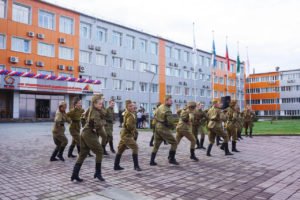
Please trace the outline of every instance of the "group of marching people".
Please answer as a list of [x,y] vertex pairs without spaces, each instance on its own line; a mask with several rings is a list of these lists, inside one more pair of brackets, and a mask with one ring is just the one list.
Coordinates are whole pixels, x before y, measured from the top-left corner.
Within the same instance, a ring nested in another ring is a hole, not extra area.
[[[123,114],[123,122],[117,152],[114,150],[113,141],[114,108],[115,104],[114,99],[110,99],[108,108],[104,108],[104,99],[102,94],[92,96],[91,105],[85,112],[82,108],[82,103],[79,98],[75,98],[73,102],[73,108],[68,112],[66,112],[67,106],[66,102],[60,102],[59,107],[56,113],[52,131],[53,135],[53,139],[56,146],[51,156],[50,161],[64,160],[63,154],[68,142],[65,132],[65,123],[71,123],[69,130],[72,137],[72,142],[67,153],[69,158],[75,157],[73,153],[74,148],[77,147],[78,155],[71,178],[71,182],[75,180],[79,182],[83,181],[79,176],[79,172],[84,161],[87,156],[92,156],[89,151],[92,151],[96,156],[95,172],[94,177],[101,181],[106,181],[102,176],[101,167],[102,159],[103,155],[108,155],[105,149],[106,145],[109,144],[111,152],[116,153],[114,165],[114,170],[124,170],[120,165],[121,158],[124,151],[129,148],[132,150],[132,157],[135,171],[141,171],[138,160],[138,148],[137,141],[138,133],[136,128],[137,118],[136,104],[130,100],[125,101],[126,108]],[[223,138],[221,149],[225,151],[225,155],[232,155],[227,144],[231,140],[233,152],[239,152],[236,147],[236,143],[241,136],[243,125],[245,128],[245,134],[248,135],[247,129],[250,128],[250,137],[252,137],[252,130],[255,114],[248,108],[241,113],[238,108],[235,100],[231,101],[229,108],[223,109],[218,100],[213,100],[211,108],[207,110],[203,110],[203,104],[194,102],[189,102],[184,109],[176,111],[179,118],[177,124],[170,109],[173,103],[171,95],[166,95],[164,103],[157,105],[152,122],[153,134],[150,144],[153,148],[150,160],[150,166],[158,165],[155,161],[156,155],[162,142],[171,145],[168,158],[170,164],[178,165],[179,164],[175,158],[177,147],[184,136],[190,141],[190,159],[196,161],[200,160],[195,156],[195,149],[205,149],[204,142],[206,130],[208,131],[209,144],[206,155],[211,157],[211,150],[216,138]],[[174,137],[172,133],[176,128],[176,136]],[[198,138],[199,131],[201,136],[200,141]],[[98,138],[101,137],[101,144]]]

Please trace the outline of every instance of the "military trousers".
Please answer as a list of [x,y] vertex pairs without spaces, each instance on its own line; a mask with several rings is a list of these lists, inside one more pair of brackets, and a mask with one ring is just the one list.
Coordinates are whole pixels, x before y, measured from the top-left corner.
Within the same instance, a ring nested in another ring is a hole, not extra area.
[[138,154],[138,146],[133,136],[130,136],[125,134],[121,134],[121,138],[118,146],[118,150],[117,154],[122,155],[122,154],[126,149],[126,147],[130,148],[132,150],[132,154]]
[[189,140],[191,144],[190,145],[190,149],[195,149],[196,142],[196,138],[195,137],[192,133],[193,132],[187,131],[177,131],[176,134],[176,139],[178,146],[180,142],[183,137],[185,137]]
[[106,145],[106,144],[108,140],[107,139],[108,137],[106,131],[104,127],[100,128],[102,129],[97,130],[97,132],[98,138],[100,136],[102,140],[101,143],[102,145]]
[[248,127],[250,130],[250,134],[252,134],[252,131],[253,125],[251,121],[249,122],[244,122],[245,134],[248,135]]
[[105,127],[105,129],[107,137],[106,142],[114,141],[113,140],[113,124],[107,123]]
[[172,134],[170,130],[167,130],[155,129],[154,138],[154,146],[152,152],[155,153],[157,152],[161,144],[164,140],[171,145],[170,151],[176,151],[177,147],[177,142],[175,138]]
[[70,144],[75,146],[76,145],[80,145],[80,130],[75,129],[71,129],[71,127],[69,130],[72,137],[72,144]]
[[216,127],[212,128],[209,128],[208,131],[208,136],[210,144],[214,144],[216,136],[222,137],[224,141],[224,143],[228,143],[228,136],[224,131],[222,127]]
[[61,131],[57,132],[53,132],[53,138],[55,145],[59,148],[63,148],[67,146],[68,142],[68,140],[64,133],[65,132],[60,132]]
[[228,139],[233,141],[236,142],[237,140],[237,127],[234,125],[230,125],[225,129],[227,129]]
[[103,149],[99,141],[98,134],[90,129],[84,129],[80,137],[80,151],[79,156],[76,163],[78,163],[82,164],[87,156],[88,156],[90,149],[96,156],[96,163],[100,163],[102,160],[103,153]]

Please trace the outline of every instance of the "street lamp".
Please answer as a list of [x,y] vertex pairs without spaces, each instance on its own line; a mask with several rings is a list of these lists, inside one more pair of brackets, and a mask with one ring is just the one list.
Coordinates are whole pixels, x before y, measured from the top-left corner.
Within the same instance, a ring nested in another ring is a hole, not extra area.
[[148,105],[149,117],[148,116],[149,129],[151,126],[151,119],[150,115],[151,109],[150,110],[151,100],[151,86],[153,82],[154,78],[156,74],[156,73],[153,72],[153,71],[146,69],[143,71],[145,72],[153,75],[151,81],[150,80],[149,91],[148,103],[149,107]]

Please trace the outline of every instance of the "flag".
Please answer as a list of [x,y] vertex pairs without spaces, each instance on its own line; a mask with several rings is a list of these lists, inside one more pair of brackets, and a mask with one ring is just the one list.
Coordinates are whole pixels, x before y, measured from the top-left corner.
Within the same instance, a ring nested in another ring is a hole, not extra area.
[[240,61],[239,52],[237,55],[237,73],[240,73]]
[[215,43],[213,39],[212,50],[211,66],[214,68],[218,67],[217,66],[216,53],[215,47]]
[[228,71],[230,71],[230,62],[229,58],[228,49],[227,42],[226,44],[226,55],[225,55],[227,66]]

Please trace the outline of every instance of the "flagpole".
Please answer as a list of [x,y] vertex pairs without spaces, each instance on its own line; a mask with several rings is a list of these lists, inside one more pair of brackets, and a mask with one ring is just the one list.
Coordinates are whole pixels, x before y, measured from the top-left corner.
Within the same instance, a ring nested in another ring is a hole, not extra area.
[[[226,96],[230,95],[229,94],[228,87],[228,79],[229,73],[228,72],[229,70],[227,69],[230,69],[230,66],[227,66],[226,74],[227,78],[226,79]],[[227,44],[228,40],[228,36],[226,36],[226,47],[227,55],[228,53],[229,54],[228,51],[228,45]],[[227,65],[229,64],[230,65],[229,61],[228,63],[227,61]],[[229,59],[229,55],[228,56],[228,60]]]
[[193,69],[194,75],[193,79],[194,79],[193,83],[194,91],[194,100],[196,103],[196,75],[195,70],[197,63],[196,64],[197,60],[197,51],[196,46],[195,31],[195,25],[193,21],[193,44],[194,42],[193,46],[194,44],[193,50],[194,48],[194,54]]
[[[242,100],[241,95],[242,97],[241,92],[241,69],[239,69],[239,81],[238,92],[239,96],[238,97],[240,100],[240,112],[242,108],[242,106],[241,108]],[[238,40],[237,45],[238,57],[239,59],[239,42]]]
[[250,65],[248,53],[248,46],[246,49],[247,58],[248,72],[248,79],[249,83],[248,81],[249,96],[249,102],[250,108],[252,111],[252,107],[251,98],[252,100],[251,95],[251,89],[250,85],[251,81],[250,76],[251,70],[250,69]]
[[[215,76],[214,63],[214,58],[215,60],[214,56],[214,52],[212,52],[212,62],[211,60],[212,66],[211,65],[212,69],[212,76],[213,74],[212,81],[212,94],[213,100],[215,98],[214,91],[214,84],[215,84],[214,80]],[[214,44],[214,29],[212,32],[213,42]],[[214,50],[215,49],[211,50],[214,51]]]

